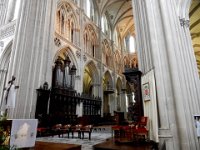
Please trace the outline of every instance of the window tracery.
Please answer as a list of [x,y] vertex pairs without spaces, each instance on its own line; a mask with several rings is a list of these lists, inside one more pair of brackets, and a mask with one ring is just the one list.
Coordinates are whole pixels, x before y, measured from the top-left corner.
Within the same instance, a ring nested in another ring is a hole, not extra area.
[[78,36],[78,24],[75,13],[71,6],[67,3],[63,3],[58,9],[56,17],[56,32],[58,33],[65,38],[71,42],[75,44],[77,44],[78,40],[76,40]]
[[123,63],[121,53],[117,50],[115,53],[115,63],[116,67],[115,65],[117,73],[121,74],[122,73],[124,68],[123,67]]
[[96,57],[96,52],[97,38],[94,28],[89,24],[85,27],[84,34],[84,38],[83,36],[84,42],[84,51],[90,55],[94,57]]
[[104,40],[102,44],[103,44],[103,63],[108,66],[108,67],[113,68],[113,64],[112,60],[113,60],[112,56],[112,52],[109,44],[107,40]]

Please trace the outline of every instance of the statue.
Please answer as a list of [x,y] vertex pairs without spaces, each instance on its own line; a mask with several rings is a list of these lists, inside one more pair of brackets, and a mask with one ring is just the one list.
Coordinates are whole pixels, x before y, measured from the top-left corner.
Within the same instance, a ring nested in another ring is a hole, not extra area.
[[15,87],[14,82],[16,78],[15,76],[12,76],[12,78],[8,83],[8,85],[9,83],[8,88],[4,88],[4,90],[6,90],[2,104],[1,109],[2,112],[6,114],[4,115],[7,116],[7,113],[8,109],[12,109],[15,108],[15,103],[16,93],[16,89],[20,88],[18,87],[20,86],[16,86]]

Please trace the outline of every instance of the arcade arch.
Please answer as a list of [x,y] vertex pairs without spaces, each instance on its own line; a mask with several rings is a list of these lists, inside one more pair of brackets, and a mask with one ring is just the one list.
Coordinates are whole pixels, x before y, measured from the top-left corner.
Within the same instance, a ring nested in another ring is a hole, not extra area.
[[95,58],[96,58],[97,54],[96,53],[97,43],[97,39],[98,41],[96,33],[92,25],[91,24],[87,24],[85,27],[84,32],[84,38],[83,36],[84,42],[84,48],[85,52]]
[[53,70],[52,85],[53,87],[57,87],[70,88],[74,89],[76,84],[75,83],[75,79],[76,69],[78,65],[76,61],[75,57],[72,51],[69,47],[66,47],[59,50],[58,51],[55,55],[54,60]]
[[89,95],[91,96],[95,95],[93,96],[99,96],[98,91],[98,80],[99,76],[97,68],[94,62],[92,61],[91,61],[87,63],[84,68],[83,81],[83,94]]
[[12,48],[12,41],[10,41],[7,46],[4,50],[0,56],[0,107],[3,99],[4,90],[3,90],[5,86],[6,82],[8,69],[10,60],[10,56]]
[[69,3],[65,2],[61,2],[59,3],[58,3],[56,15],[56,33],[60,34],[62,36],[71,42],[75,44],[79,43],[78,42],[79,36],[79,29],[78,31],[79,26],[75,11],[74,13],[74,10]]
[[104,74],[102,81],[103,87],[103,112],[104,116],[109,115],[113,112],[114,108],[113,106],[115,106],[115,100],[114,100],[112,95],[114,91],[113,90],[113,80],[111,75],[109,71],[106,71]]
[[200,1],[194,0],[193,0],[190,7],[189,11],[190,27],[189,27],[191,35],[192,44],[194,51],[194,52],[196,59],[197,66],[199,75],[200,75],[200,15],[199,17],[200,11]]

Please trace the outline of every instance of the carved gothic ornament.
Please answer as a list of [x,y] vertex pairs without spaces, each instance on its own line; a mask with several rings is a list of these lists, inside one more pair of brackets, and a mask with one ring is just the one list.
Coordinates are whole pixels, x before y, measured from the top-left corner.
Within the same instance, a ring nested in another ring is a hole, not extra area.
[[185,20],[185,18],[180,18],[180,25],[184,27],[184,26],[188,28],[189,28],[190,25],[190,21],[189,20]]
[[14,35],[15,30],[16,26],[16,22],[14,21],[0,28],[0,40],[7,38],[13,35]]
[[87,56],[85,55],[84,54],[83,59],[86,63],[87,59]]
[[0,47],[4,48],[2,47],[4,47],[4,42],[2,41],[0,41]]
[[81,53],[78,49],[76,52],[77,59],[78,58],[82,57],[81,56]]
[[101,69],[101,63],[98,62],[97,64],[97,68],[100,69]]
[[60,39],[56,38],[54,38],[54,41],[55,45],[59,47],[61,44],[61,43]]

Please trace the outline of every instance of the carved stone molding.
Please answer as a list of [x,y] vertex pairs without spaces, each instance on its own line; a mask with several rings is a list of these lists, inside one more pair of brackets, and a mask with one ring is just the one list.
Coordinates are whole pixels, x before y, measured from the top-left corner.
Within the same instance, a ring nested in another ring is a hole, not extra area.
[[85,54],[83,57],[84,62],[85,61],[87,61],[87,58]]
[[81,56],[81,53],[78,49],[76,52],[77,59],[78,58],[82,57]]
[[180,25],[183,27],[187,27],[188,29],[190,25],[190,21],[189,20],[185,20],[185,18],[180,18],[179,21],[180,19]]
[[180,25],[183,26],[184,26],[184,23],[185,19],[183,18],[178,19],[180,20]]
[[189,20],[185,20],[185,27],[189,28],[190,26],[190,21]]
[[0,47],[4,47],[4,42],[2,41],[0,41]]
[[54,41],[55,45],[59,47],[61,44],[61,43],[60,39],[56,38],[54,38]]
[[97,64],[97,68],[100,69],[101,69],[101,63],[99,61]]
[[0,40],[7,38],[13,35],[14,35],[15,32],[16,22],[14,21],[6,25],[1,28],[0,29]]

